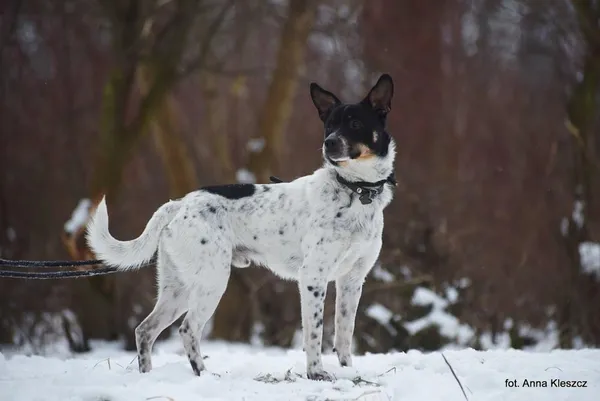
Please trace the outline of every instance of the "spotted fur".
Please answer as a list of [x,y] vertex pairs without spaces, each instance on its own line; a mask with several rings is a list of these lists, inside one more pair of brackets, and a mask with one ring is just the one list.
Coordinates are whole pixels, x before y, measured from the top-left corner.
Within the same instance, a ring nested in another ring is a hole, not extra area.
[[336,179],[337,174],[349,181],[381,181],[392,175],[395,150],[394,142],[385,129],[385,116],[389,110],[393,89],[391,78],[384,74],[362,102],[355,104],[342,104],[334,95],[315,84],[311,85],[311,96],[324,124],[325,139],[323,147],[324,165],[313,173],[288,183],[207,187],[165,204],[156,211],[139,237],[129,241],[118,241],[109,233],[107,208],[104,199],[99,205],[88,228],[88,242],[98,258],[123,270],[135,269],[150,261],[157,251],[158,299],[153,311],[135,330],[140,373],[151,371],[151,350],[158,335],[187,311],[179,332],[193,372],[198,375],[205,369],[199,343],[203,328],[214,312],[225,290],[232,267],[245,267],[252,263],[266,267],[282,278],[297,281],[299,286],[308,378],[318,380],[330,380],[331,376],[323,369],[321,353],[323,326],[323,312],[328,282],[336,281],[335,348],[341,366],[351,366],[351,348],[355,317],[361,294],[363,281],[378,257],[382,243],[383,209],[392,201],[392,189],[388,185],[367,206],[358,201],[356,194]]

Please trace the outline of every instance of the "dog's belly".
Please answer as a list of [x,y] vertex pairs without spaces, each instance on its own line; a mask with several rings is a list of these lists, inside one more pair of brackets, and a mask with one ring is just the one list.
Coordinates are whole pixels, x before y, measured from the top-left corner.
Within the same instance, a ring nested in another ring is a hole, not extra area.
[[256,265],[260,265],[266,267],[278,276],[285,279],[292,280],[296,280],[298,276],[298,272],[302,264],[302,258],[300,252],[261,252],[259,246],[254,249],[243,246],[234,247],[233,259],[238,262],[233,264],[237,267],[245,267],[251,262]]
[[293,280],[297,280],[299,271],[302,265],[302,259],[301,255],[297,254],[290,254],[286,255],[270,255],[266,259],[265,266],[274,273],[278,276],[284,279]]

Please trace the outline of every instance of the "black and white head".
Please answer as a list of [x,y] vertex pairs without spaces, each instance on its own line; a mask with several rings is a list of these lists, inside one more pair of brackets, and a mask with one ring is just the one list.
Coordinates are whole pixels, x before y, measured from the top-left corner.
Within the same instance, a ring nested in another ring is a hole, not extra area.
[[393,81],[390,75],[384,73],[363,100],[357,103],[343,103],[332,93],[322,88],[317,83],[311,83],[310,88],[311,97],[324,124],[324,142],[322,148],[323,156],[327,164],[335,168],[339,174],[350,180],[365,181],[377,181],[385,179],[392,173],[395,154],[395,142],[386,130],[386,118],[391,109],[391,102],[393,95]]

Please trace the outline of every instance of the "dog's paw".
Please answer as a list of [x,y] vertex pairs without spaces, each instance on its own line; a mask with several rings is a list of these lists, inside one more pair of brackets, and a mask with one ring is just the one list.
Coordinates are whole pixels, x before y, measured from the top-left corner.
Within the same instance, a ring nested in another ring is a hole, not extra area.
[[351,367],[352,365],[352,360],[351,353],[349,352],[342,352],[335,348],[332,350],[337,354],[339,362],[342,367]]
[[308,379],[318,381],[329,381],[331,382],[335,380],[334,376],[330,374],[323,370],[315,370],[313,371],[308,371],[307,374]]

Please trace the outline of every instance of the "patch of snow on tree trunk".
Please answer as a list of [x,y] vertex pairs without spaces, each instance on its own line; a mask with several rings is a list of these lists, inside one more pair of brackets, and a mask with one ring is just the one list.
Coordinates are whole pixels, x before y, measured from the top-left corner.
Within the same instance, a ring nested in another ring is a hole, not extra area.
[[597,278],[600,278],[600,243],[588,242],[583,242],[579,244],[579,251],[582,269],[584,273],[596,275]]
[[89,199],[84,198],[80,200],[78,204],[72,213],[71,218],[65,223],[64,228],[65,232],[71,234],[75,233],[86,224],[89,218],[89,214],[92,203]]

